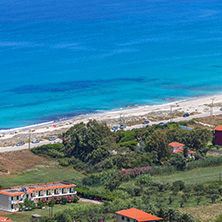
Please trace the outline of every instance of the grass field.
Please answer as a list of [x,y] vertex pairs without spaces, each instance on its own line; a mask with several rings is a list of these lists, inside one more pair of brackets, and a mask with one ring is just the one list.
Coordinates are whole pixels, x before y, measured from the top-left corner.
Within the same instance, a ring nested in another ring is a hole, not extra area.
[[[47,205],[45,209],[37,209],[30,211],[25,211],[14,213],[8,213],[4,214],[4,212],[1,212],[0,216],[7,217],[8,217],[15,222],[29,222],[33,214],[38,214],[42,216],[49,216],[49,207],[48,209]],[[53,213],[54,215],[59,212],[69,208],[73,208],[79,206],[93,205],[90,203],[86,203],[78,202],[80,203],[75,203],[63,205],[55,205],[53,208]]]
[[78,184],[84,176],[83,174],[75,170],[71,167],[62,167],[56,162],[50,161],[46,164],[42,165],[37,165],[31,169],[29,169],[22,173],[17,175],[8,175],[0,176],[0,183],[3,187],[7,187],[21,185],[40,183],[50,182],[63,181],[71,181]]
[[188,213],[192,215],[195,219],[198,222],[214,222],[217,216],[221,214],[222,214],[222,203],[216,203],[218,204],[207,205],[203,205],[194,207],[182,208],[178,210],[183,213]]
[[[185,184],[190,185],[200,183],[204,183],[216,181],[219,181],[219,176],[220,172],[222,175],[222,166],[216,166],[218,167],[213,167],[201,168],[183,172],[184,171],[168,174],[161,175],[155,176],[153,176],[153,180],[156,181],[167,183],[173,183],[174,181],[181,180],[185,182]],[[130,187],[135,186],[135,179],[133,179],[129,181],[122,184],[123,186]]]
[[216,166],[218,167],[213,167],[201,168],[183,172],[179,172],[171,174],[165,175],[156,176],[155,175],[154,180],[162,182],[167,182],[171,183],[177,180],[181,180],[183,181],[187,184],[193,184],[209,182],[214,181],[218,181],[219,179],[219,174],[222,173],[222,166]]

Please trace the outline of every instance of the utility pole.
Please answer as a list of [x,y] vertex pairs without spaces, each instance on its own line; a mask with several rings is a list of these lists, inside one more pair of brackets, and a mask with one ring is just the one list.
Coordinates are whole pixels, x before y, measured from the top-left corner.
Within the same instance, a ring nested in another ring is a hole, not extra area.
[[216,98],[211,98],[212,102],[211,103],[211,107],[210,112],[211,118],[213,116],[213,112],[214,100]]
[[29,130],[29,146],[28,147],[30,151],[31,149],[31,130]]
[[173,105],[170,105],[170,123],[172,120],[172,111]]

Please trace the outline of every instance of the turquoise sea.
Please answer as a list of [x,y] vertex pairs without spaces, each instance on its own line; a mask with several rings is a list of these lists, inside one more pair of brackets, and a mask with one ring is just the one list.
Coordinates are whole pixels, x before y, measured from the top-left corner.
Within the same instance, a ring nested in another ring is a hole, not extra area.
[[32,0],[0,0],[0,128],[18,127],[87,113],[101,112],[131,105],[153,105],[200,95],[220,93],[222,86],[222,0],[216,0],[96,0]]

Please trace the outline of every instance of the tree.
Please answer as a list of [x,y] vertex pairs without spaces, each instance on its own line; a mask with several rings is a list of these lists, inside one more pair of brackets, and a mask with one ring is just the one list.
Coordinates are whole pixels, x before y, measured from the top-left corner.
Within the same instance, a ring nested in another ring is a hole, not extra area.
[[181,222],[193,222],[194,220],[192,216],[188,214],[185,213],[181,215]]
[[25,199],[24,202],[24,207],[29,209],[29,210],[37,208],[36,207],[36,206],[34,202],[35,201],[33,201],[29,199]]
[[146,138],[145,143],[145,151],[148,152],[156,151],[158,155],[158,159],[159,161],[162,159],[168,159],[170,156],[172,152],[172,151],[169,145],[168,146],[168,141],[167,136],[165,131],[159,130],[155,130],[151,135]]
[[61,201],[64,206],[68,201],[66,197],[62,197]]
[[201,203],[202,197],[203,196],[198,196],[196,197],[197,205],[199,205],[200,201]]
[[65,151],[67,156],[74,156],[84,162],[92,162],[92,164],[99,162],[105,158],[109,155],[108,150],[115,148],[116,144],[115,137],[108,127],[105,123],[99,123],[95,120],[90,120],[87,124],[81,123],[77,124],[72,127],[64,134],[65,140],[70,140],[69,144],[65,146]]
[[58,222],[72,222],[72,219],[70,215],[64,211],[65,212],[62,212],[55,216],[55,218],[57,221]]
[[168,201],[169,199],[169,205],[171,205],[173,203],[174,199],[172,196],[169,196]]
[[212,204],[215,203],[216,200],[220,198],[220,195],[218,194],[213,194],[211,195],[210,196],[210,197]]
[[173,183],[173,188],[176,187],[178,187],[178,191],[181,190],[183,190],[185,187],[185,183],[183,181],[179,180],[175,181]]
[[188,156],[189,149],[185,146],[183,149],[183,156],[186,157]]
[[45,204],[41,201],[40,200],[37,204],[38,208],[41,209]]
[[178,154],[174,154],[173,157],[167,162],[171,165],[176,166],[177,170],[181,170],[181,171],[185,170],[186,164],[186,160],[182,155]]

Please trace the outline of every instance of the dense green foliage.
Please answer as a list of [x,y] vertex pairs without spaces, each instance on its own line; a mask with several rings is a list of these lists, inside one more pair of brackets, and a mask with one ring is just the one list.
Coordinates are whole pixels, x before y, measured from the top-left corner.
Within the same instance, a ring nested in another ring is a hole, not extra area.
[[[98,219],[113,218],[115,211],[132,207],[138,208],[164,218],[164,221],[193,221],[192,217],[185,214],[181,215],[175,209],[189,205],[191,202],[196,204],[209,203],[216,203],[220,198],[220,190],[218,186],[213,188],[204,187],[205,193],[203,193],[199,187],[192,188],[187,186],[181,181],[177,181],[173,184],[161,183],[157,181],[153,181],[153,175],[168,173],[193,169],[200,167],[214,166],[222,163],[222,158],[212,157],[207,159],[205,155],[207,151],[206,146],[211,137],[211,131],[203,129],[184,130],[180,128],[180,123],[170,123],[166,125],[147,126],[143,128],[130,131],[125,131],[111,132],[105,123],[101,123],[91,120],[87,124],[81,123],[77,124],[62,135],[63,143],[59,144],[47,145],[32,149],[34,154],[47,156],[51,158],[57,158],[61,166],[72,166],[76,169],[80,170],[86,175],[76,190],[81,197],[105,201],[103,205],[72,210],[68,210],[55,216],[57,221],[92,221],[97,221]],[[183,155],[177,154],[172,154],[172,148],[168,144],[175,141],[186,145],[183,151]],[[193,148],[197,151],[195,158],[187,158],[188,150]],[[134,187],[124,187],[123,184],[132,180],[134,180]],[[97,188],[103,190],[100,192],[94,190]],[[186,125],[186,123],[181,123],[181,125]]]

